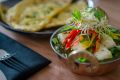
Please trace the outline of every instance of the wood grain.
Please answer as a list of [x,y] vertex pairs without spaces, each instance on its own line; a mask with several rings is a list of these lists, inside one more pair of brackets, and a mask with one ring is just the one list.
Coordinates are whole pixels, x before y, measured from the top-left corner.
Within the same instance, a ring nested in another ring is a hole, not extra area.
[[[47,58],[51,60],[53,62],[50,65],[45,68],[34,75],[30,78],[28,79],[31,80],[120,80],[120,66],[114,71],[105,75],[101,76],[92,77],[79,75],[73,73],[69,71],[65,65],[61,62],[51,48],[49,42],[49,38],[45,38],[45,39],[38,37],[34,37],[28,36],[21,34],[16,33],[5,29],[1,27],[0,28],[0,32],[1,32],[9,36],[14,39],[30,48]],[[110,24],[111,24],[117,27],[118,28],[120,28],[120,0],[94,0],[96,5],[96,6],[100,6],[102,8],[106,11],[108,15],[110,20]]]

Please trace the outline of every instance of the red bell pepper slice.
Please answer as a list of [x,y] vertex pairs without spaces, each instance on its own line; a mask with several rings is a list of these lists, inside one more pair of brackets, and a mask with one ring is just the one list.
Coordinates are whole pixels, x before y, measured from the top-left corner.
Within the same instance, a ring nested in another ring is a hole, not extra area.
[[75,38],[80,32],[80,30],[72,30],[65,40],[64,39],[65,48],[67,49],[71,48],[72,43]]

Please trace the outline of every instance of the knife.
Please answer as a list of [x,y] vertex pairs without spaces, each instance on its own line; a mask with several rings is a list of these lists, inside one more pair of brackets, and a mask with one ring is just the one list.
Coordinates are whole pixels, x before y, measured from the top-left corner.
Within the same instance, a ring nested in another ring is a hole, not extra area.
[[0,80],[7,80],[7,79],[3,72],[0,70]]

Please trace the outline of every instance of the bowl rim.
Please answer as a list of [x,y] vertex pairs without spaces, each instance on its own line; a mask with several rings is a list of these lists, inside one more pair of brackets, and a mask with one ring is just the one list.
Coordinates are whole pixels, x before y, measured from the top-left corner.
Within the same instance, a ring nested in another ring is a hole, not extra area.
[[[58,28],[52,35],[50,38],[50,45],[55,53],[64,59],[68,59],[62,55],[58,52],[57,52],[52,44],[52,40],[54,36],[55,36],[58,31],[59,33],[59,29],[60,30],[65,26]],[[100,64],[109,64],[117,61],[120,60],[120,56],[119,58],[117,58],[113,60],[109,60],[104,62],[100,62]],[[90,64],[88,63],[82,63],[78,62],[78,63],[83,64]],[[114,28],[116,28],[115,26]]]

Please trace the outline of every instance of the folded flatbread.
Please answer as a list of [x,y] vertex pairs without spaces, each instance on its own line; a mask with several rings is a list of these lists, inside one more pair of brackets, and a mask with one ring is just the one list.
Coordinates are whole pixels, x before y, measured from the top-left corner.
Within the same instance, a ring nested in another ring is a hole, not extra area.
[[72,4],[62,12],[58,14],[58,15],[53,18],[52,18],[51,22],[47,25],[46,24],[46,28],[49,28],[58,26],[65,25],[67,20],[67,19],[71,17],[72,13],[75,9],[80,10],[82,10],[86,8],[87,6],[86,2],[82,0],[78,0],[77,2]]
[[48,24],[52,17],[53,17],[57,14],[59,13],[67,7],[71,2],[70,1],[72,0],[24,0],[20,2],[8,10],[6,15],[6,19],[7,23],[8,23],[13,26],[13,28],[26,31],[33,32],[38,31],[44,28],[46,24],[47,25]]
[[[85,9],[87,6],[86,2],[83,0],[77,0],[76,2],[72,3],[70,2],[73,0],[23,0],[21,1],[12,7],[6,10],[2,8],[4,7],[0,8],[3,10],[0,10],[0,19],[4,20],[4,21],[10,25],[15,29],[16,29],[29,32],[35,32],[39,31],[43,29],[47,29],[55,27],[59,27],[60,26],[65,25],[68,18],[71,17],[72,12],[76,9],[81,10]],[[4,14],[4,10],[5,12]]]

